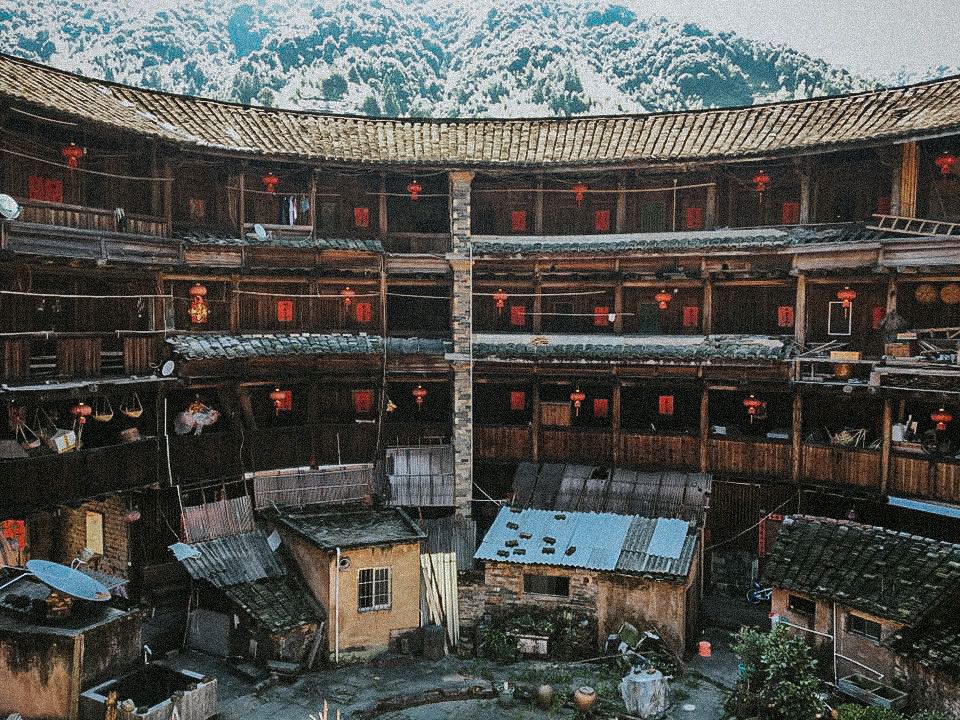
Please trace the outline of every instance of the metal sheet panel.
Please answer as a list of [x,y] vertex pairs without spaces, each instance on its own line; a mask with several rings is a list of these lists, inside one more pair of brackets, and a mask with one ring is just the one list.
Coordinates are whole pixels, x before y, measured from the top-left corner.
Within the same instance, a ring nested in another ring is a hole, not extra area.
[[655,525],[653,534],[647,551],[649,555],[674,559],[680,556],[689,527],[688,523],[681,520],[657,519]]
[[282,576],[287,572],[275,554],[269,549],[265,532],[258,530],[251,533],[213,539],[191,545],[200,553],[196,556],[184,557],[181,561],[192,578],[206,580],[219,587],[223,587],[262,579]]
[[616,567],[618,571],[634,574],[680,580],[686,578],[690,570],[695,553],[698,540],[698,532],[683,521],[666,521],[680,523],[687,529],[677,558],[666,557],[650,554],[650,547],[657,524],[665,520],[634,517],[623,545],[622,551]]

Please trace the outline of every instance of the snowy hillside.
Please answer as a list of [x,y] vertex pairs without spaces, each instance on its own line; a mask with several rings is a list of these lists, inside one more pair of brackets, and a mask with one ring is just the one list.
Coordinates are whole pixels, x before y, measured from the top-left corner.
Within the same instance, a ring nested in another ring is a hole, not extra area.
[[787,48],[758,43],[730,33],[711,33],[695,25],[640,17],[633,1],[601,2],[582,0],[529,0],[470,14],[448,0],[324,0],[312,3],[283,0],[152,0],[148,3],[125,0],[0,0],[0,50],[95,77],[170,91],[280,107],[366,113],[372,115],[523,116],[652,111],[732,105],[846,92],[869,87],[869,82]]

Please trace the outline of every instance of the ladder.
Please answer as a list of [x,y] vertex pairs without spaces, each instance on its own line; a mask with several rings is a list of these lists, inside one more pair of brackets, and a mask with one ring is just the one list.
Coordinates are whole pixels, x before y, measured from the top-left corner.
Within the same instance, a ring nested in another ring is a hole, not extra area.
[[956,223],[918,218],[879,214],[873,214],[874,224],[867,225],[867,229],[880,230],[918,236],[941,235],[951,235],[960,236],[960,223]]

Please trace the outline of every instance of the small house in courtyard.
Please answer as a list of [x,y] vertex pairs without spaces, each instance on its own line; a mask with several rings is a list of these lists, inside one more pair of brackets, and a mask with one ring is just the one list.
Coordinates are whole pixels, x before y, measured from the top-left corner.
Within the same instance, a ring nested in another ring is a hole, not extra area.
[[960,638],[960,545],[848,521],[804,516],[786,517],[768,559],[765,575],[773,589],[771,613],[775,622],[785,623],[812,643],[824,674],[835,676],[841,690],[869,704],[898,707],[921,707],[960,712],[960,654],[957,643]]
[[685,520],[648,518],[610,513],[591,513],[502,507],[474,557],[484,563],[484,608],[491,612],[535,607],[577,610],[596,619],[599,646],[626,621],[641,628],[655,628],[667,645],[679,652],[695,638],[699,610],[700,544],[697,529]]

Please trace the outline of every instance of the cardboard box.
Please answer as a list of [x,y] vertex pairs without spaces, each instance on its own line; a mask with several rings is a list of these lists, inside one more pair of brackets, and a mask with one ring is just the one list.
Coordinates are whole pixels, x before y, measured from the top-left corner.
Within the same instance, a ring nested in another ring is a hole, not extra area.
[[855,362],[861,360],[861,352],[857,351],[830,351],[830,359],[845,362]]
[[908,358],[913,356],[910,342],[897,342],[895,343],[886,343],[884,347],[884,354],[887,356],[899,358]]

